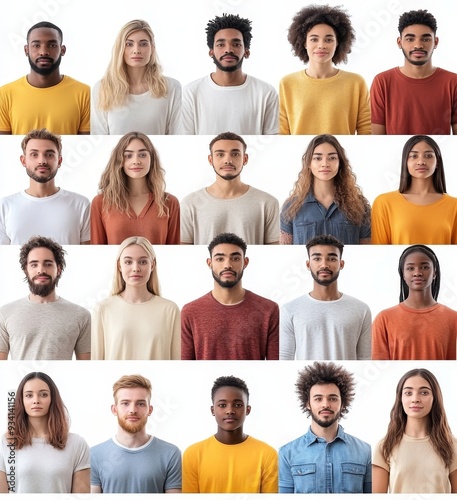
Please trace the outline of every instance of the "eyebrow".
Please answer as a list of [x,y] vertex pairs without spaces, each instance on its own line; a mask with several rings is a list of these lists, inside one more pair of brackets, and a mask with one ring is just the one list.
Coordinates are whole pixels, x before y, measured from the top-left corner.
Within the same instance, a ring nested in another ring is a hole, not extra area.
[[[235,148],[227,151],[234,152],[241,152],[241,149]],[[221,149],[217,149],[213,151],[215,152],[213,153],[220,152],[225,152],[228,150]]]
[[[128,258],[129,259],[133,259],[133,257],[127,255],[122,257],[124,259]],[[144,256],[137,257],[140,259],[144,259],[146,258],[147,260],[148,256],[144,255]]]
[[[233,38],[229,40],[232,41],[236,41],[240,42],[243,40],[240,38]],[[220,38],[215,41],[217,42],[224,41],[228,40],[225,38]]]
[[[423,152],[430,153],[430,152],[434,153],[434,150],[432,149],[428,149],[430,150],[426,150]],[[420,151],[412,149],[411,148],[410,153],[412,152],[416,153]]]
[[[141,152],[148,151],[148,149],[147,148],[143,148],[136,151]],[[130,150],[126,149],[125,148],[124,153],[128,152],[131,153],[135,152],[134,150]]]
[[[332,256],[339,257],[339,255],[335,252],[330,252],[326,255],[328,256]],[[323,254],[319,252],[314,252],[309,256],[322,256]]]
[[[433,263],[429,260],[423,260],[425,261],[421,261],[419,262],[420,266],[422,264],[431,264]],[[411,265],[415,265],[417,263],[413,262],[405,262],[405,266]]]
[[322,155],[326,154],[329,155],[333,154],[337,154],[337,151],[331,151],[333,152],[325,153],[319,152],[315,152],[314,151],[313,156],[316,155]]
[[56,39],[42,40],[37,39],[29,41],[29,43],[37,43],[35,42],[44,43],[58,43],[60,42]]
[[[213,254],[213,257],[220,256],[225,256],[228,254],[226,254],[222,252],[218,252],[218,253]],[[242,253],[237,251],[238,252],[233,252],[229,254],[231,256],[235,256],[240,255],[241,257]]]
[[[50,148],[48,149],[46,149],[45,152],[55,152],[56,154],[57,150]],[[40,152],[40,150],[38,149],[30,149],[29,152]]]
[[[317,33],[313,33],[309,32],[307,36],[319,36],[319,34]],[[331,37],[335,38],[335,35],[330,33],[323,35],[326,37]]]
[[[147,38],[143,39],[138,40],[141,42],[146,41],[150,42],[148,41],[151,41]],[[134,40],[129,38],[127,39],[125,40],[127,41],[134,41]]]
[[[427,389],[431,391],[430,387],[426,386],[423,386],[419,387],[419,390],[423,389]],[[404,388],[403,386],[403,390],[408,389],[414,389],[414,388],[409,386],[405,386]]]
[[[336,394],[329,394],[326,396],[331,397],[336,397],[340,398],[340,395],[339,395],[335,393]],[[313,398],[318,397],[322,397],[325,395],[321,394],[316,394],[312,396]]]
[[[237,402],[244,402],[243,399],[242,399],[237,398],[232,400],[230,401]],[[225,399],[220,399],[216,401],[217,403],[220,402],[226,402],[229,400]]]
[[425,36],[432,36],[432,33],[427,32],[419,35],[414,33],[407,33],[402,36],[404,37],[408,37]]
[[125,398],[122,399],[118,401],[121,402],[129,402],[133,401],[137,403],[140,402],[147,402],[147,400],[145,399],[134,400]]
[[[51,259],[44,259],[43,262],[48,263],[55,263],[55,261]],[[33,259],[35,260],[30,260],[28,263],[28,264],[35,263],[41,262],[37,259]]]

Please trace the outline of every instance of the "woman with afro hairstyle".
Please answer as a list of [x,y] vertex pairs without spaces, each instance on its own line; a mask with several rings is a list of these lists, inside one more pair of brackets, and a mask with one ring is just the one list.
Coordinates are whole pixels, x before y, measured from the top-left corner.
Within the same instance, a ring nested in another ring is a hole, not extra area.
[[180,134],[181,106],[181,85],[177,80],[163,76],[161,67],[157,55],[153,31],[145,20],[132,20],[124,25],[118,33],[112,52],[112,57],[105,74],[93,87],[91,103],[91,134],[124,134],[132,130],[138,130],[146,134],[155,135]]
[[49,375],[41,372],[31,372],[23,377],[15,394],[13,414],[9,421],[7,434],[1,437],[0,462],[0,493],[90,493],[90,469],[89,446],[81,436],[70,432],[70,419],[56,384]]
[[436,377],[428,369],[418,368],[409,371],[403,375],[397,384],[395,402],[390,413],[390,421],[386,435],[375,448],[373,459],[373,493],[457,493],[457,439],[452,435],[445,412],[442,392]]
[[371,134],[369,92],[365,81],[360,75],[341,70],[333,66],[346,61],[355,37],[348,14],[342,8],[325,5],[310,5],[297,12],[288,30],[288,39],[296,56],[308,66],[304,69],[281,78],[279,89],[280,111],[280,134],[321,134],[325,133],[336,134]]
[[401,163],[400,183],[399,190],[381,194],[374,199],[372,216],[373,244],[413,244],[417,243],[434,244],[457,244],[457,198],[449,196],[446,192],[446,187],[443,158],[439,146],[434,139],[426,135],[415,135],[408,139],[404,145]]
[[432,249],[427,246],[419,244],[405,248],[399,259],[398,271],[400,278],[400,290],[399,305],[380,311],[372,324],[372,359],[393,360],[417,360],[421,359],[438,360],[456,360],[457,330],[457,311],[437,302],[440,286],[441,273],[438,258]]
[[177,198],[165,191],[165,173],[160,161],[158,153],[148,136],[139,132],[130,132],[121,137],[114,149],[99,182],[99,193],[93,200],[91,206],[91,244],[119,244],[129,236],[143,236],[153,244],[180,244],[180,207]]
[[345,151],[338,141],[334,136],[325,134],[314,137],[311,141],[302,157],[302,168],[292,191],[282,207],[280,221],[280,244],[305,244],[311,239],[322,234],[330,234],[345,244],[369,244],[371,236],[370,205],[358,186]]

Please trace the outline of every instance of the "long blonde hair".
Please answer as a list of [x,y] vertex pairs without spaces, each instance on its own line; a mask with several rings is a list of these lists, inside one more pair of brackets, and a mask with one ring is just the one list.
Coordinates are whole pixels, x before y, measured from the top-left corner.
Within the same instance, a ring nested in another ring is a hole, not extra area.
[[107,111],[123,106],[127,103],[129,95],[129,80],[127,66],[124,60],[124,55],[125,43],[127,39],[132,33],[142,30],[146,32],[149,36],[152,47],[152,51],[151,58],[145,69],[144,79],[152,96],[156,98],[165,97],[168,91],[166,81],[162,73],[162,69],[159,62],[155,46],[154,34],[149,24],[143,20],[132,20],[123,26],[117,36],[112,51],[112,56],[105,74],[101,80],[100,85],[98,101],[98,108],[103,111]]
[[149,191],[153,194],[155,203],[157,204],[159,217],[168,217],[169,213],[168,207],[165,204],[168,196],[165,190],[165,172],[161,165],[159,157],[157,152],[148,136],[140,132],[129,132],[123,136],[113,150],[108,163],[102,174],[99,184],[99,191],[103,196],[103,210],[108,211],[114,209],[126,214],[130,214],[130,207],[128,199],[129,192],[128,185],[128,177],[124,171],[123,167],[124,159],[124,152],[132,140],[137,139],[141,140],[148,151],[150,155],[151,161],[150,169],[146,177],[146,180]]
[[315,148],[322,144],[327,143],[335,148],[339,159],[339,167],[338,172],[333,180],[334,188],[334,202],[350,222],[359,226],[369,222],[371,210],[368,200],[364,196],[360,188],[356,182],[356,177],[352,170],[344,149],[335,137],[327,134],[317,136],[312,139],[302,157],[302,168],[295,183],[294,187],[286,201],[287,207],[285,215],[287,220],[291,221],[296,215],[303,204],[307,195],[313,193],[314,179],[310,166]]
[[120,269],[120,258],[123,251],[128,247],[132,245],[138,245],[143,248],[154,265],[152,272],[147,283],[147,290],[153,294],[160,296],[160,286],[158,277],[156,256],[153,248],[150,242],[146,238],[138,236],[134,236],[126,239],[119,246],[115,264],[115,271],[114,271],[111,295],[117,295],[126,289],[126,284],[122,276]]

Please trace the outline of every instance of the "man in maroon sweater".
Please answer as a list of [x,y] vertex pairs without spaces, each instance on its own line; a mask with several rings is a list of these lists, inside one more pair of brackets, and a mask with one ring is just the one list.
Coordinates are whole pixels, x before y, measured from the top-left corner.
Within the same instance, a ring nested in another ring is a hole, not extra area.
[[212,272],[214,283],[213,290],[204,296],[185,305],[182,310],[181,351],[183,360],[279,360],[279,309],[276,303],[244,289],[241,282],[244,270],[249,262],[246,252],[247,246],[244,240],[232,233],[221,233],[213,239],[208,248],[210,254],[207,263]]

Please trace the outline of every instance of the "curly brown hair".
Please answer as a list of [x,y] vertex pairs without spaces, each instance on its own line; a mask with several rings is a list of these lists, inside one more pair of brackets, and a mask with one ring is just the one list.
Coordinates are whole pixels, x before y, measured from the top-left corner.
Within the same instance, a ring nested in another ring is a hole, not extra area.
[[339,165],[338,172],[333,180],[334,188],[334,202],[349,221],[355,225],[360,226],[370,221],[371,208],[368,201],[364,196],[360,188],[356,182],[356,177],[352,170],[344,148],[340,144],[334,136],[326,134],[316,136],[312,139],[302,157],[302,168],[294,185],[293,189],[285,202],[286,209],[283,217],[290,222],[296,215],[302,206],[307,195],[313,192],[314,177],[310,167],[314,151],[316,147],[322,144],[327,143],[334,147],[337,153],[339,160]]
[[309,5],[300,10],[294,17],[288,31],[288,40],[292,47],[294,54],[306,64],[309,60],[309,56],[305,47],[307,34],[313,26],[320,24],[325,24],[331,26],[335,32],[337,41],[337,45],[335,53],[332,60],[335,65],[342,62],[347,63],[347,56],[351,51],[352,45],[356,38],[354,29],[351,24],[349,14],[339,6],[334,7],[327,5]]
[[66,252],[59,243],[49,238],[42,236],[35,236],[30,238],[27,242],[22,245],[20,249],[19,260],[22,271],[27,274],[28,255],[33,249],[40,248],[46,248],[52,252],[57,266],[61,271],[56,278],[56,284],[58,284],[62,273],[66,266],[65,255]]
[[338,387],[341,397],[341,416],[346,415],[354,398],[355,383],[354,376],[343,367],[332,362],[320,362],[316,361],[311,365],[306,366],[303,370],[299,371],[299,376],[295,385],[301,408],[303,412],[310,416],[311,412],[309,408],[310,392],[312,387],[317,384],[334,384]]

